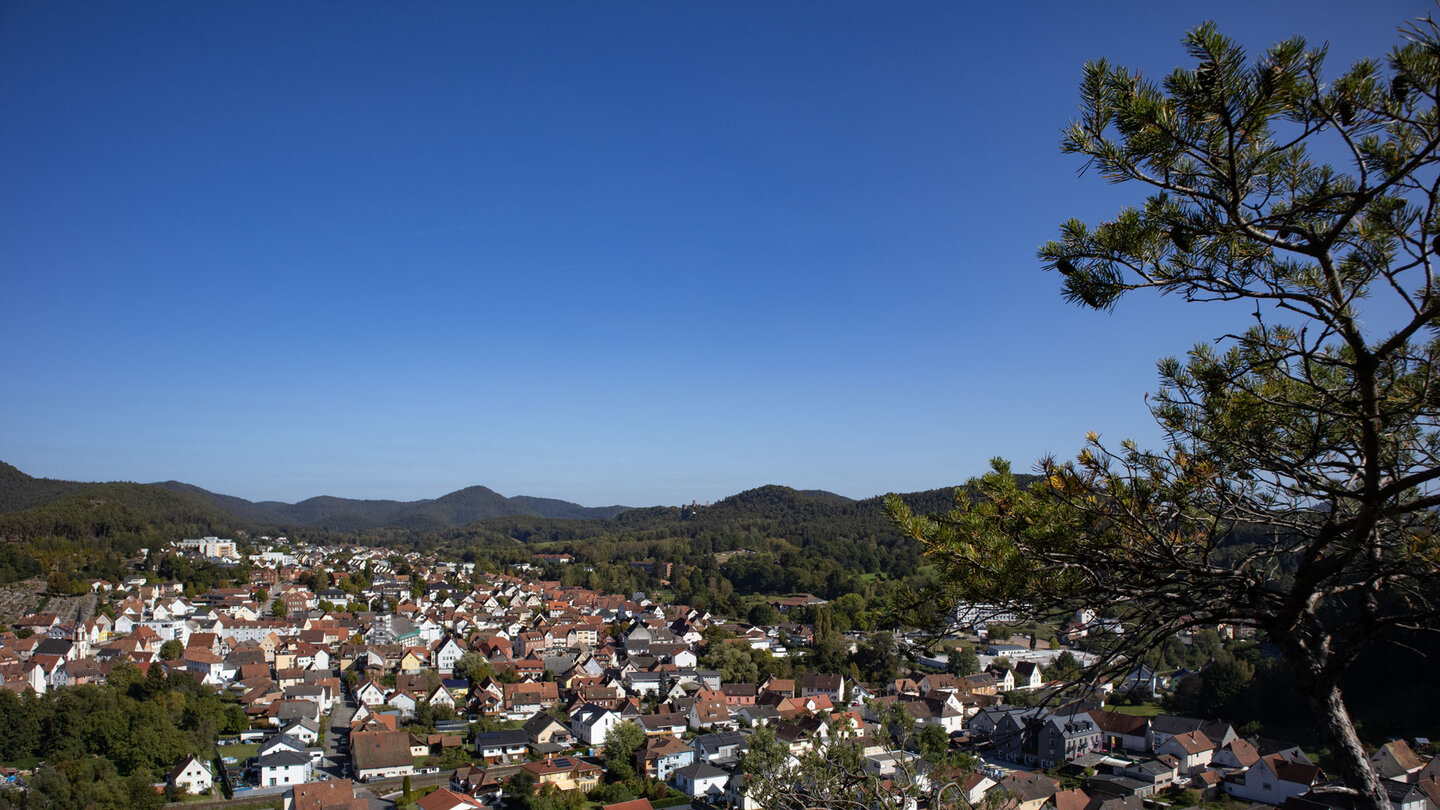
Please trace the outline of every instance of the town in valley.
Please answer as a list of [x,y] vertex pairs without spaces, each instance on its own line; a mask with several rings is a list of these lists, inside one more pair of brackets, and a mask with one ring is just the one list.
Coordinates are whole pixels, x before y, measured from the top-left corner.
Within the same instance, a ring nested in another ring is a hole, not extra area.
[[[64,701],[68,690],[175,688],[218,695],[206,733],[151,786],[168,800],[205,795],[242,805],[270,796],[289,808],[412,806],[430,810],[508,807],[763,807],[746,788],[758,779],[747,753],[757,738],[791,762],[853,750],[861,775],[914,807],[982,806],[1023,810],[1137,810],[1159,800],[1180,808],[1204,799],[1315,808],[1324,807],[1331,778],[1299,743],[1246,734],[1247,717],[1183,717],[1160,709],[1187,671],[1163,673],[1145,663],[1096,689],[1069,681],[1090,658],[1083,643],[1090,631],[1124,632],[1092,615],[1075,617],[1049,638],[996,636],[1007,617],[977,611],[937,645],[913,631],[839,633],[846,655],[883,646],[889,678],[868,679],[853,665],[826,671],[807,667],[830,605],[809,593],[764,599],[761,624],[640,593],[608,593],[561,582],[586,566],[567,553],[541,554],[497,572],[433,554],[351,545],[314,545],[266,536],[248,542],[206,537],[177,541],[161,553],[177,562],[243,575],[245,582],[205,589],[155,574],[178,569],[142,555],[130,577],[69,583],[68,596],[9,588],[7,631],[0,635],[0,709],[15,717],[24,705]],[[1440,800],[1440,757],[1427,739],[1401,739],[1372,752],[1398,810],[1423,810]],[[34,789],[49,763],[5,767],[2,796],[12,798]],[[675,566],[649,559],[635,562],[663,592]],[[1234,639],[1236,628],[1214,627],[1204,637]]]

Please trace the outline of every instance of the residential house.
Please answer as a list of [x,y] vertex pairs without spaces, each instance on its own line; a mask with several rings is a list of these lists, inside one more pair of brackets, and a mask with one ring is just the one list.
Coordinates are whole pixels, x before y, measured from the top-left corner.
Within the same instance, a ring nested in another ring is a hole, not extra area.
[[1257,748],[1250,741],[1243,739],[1237,739],[1229,745],[1216,750],[1212,758],[1211,767],[1229,770],[1242,770],[1253,765],[1261,756]]
[[402,718],[413,718],[420,701],[411,693],[407,691],[396,690],[388,694],[383,705],[389,705],[399,711]]
[[760,684],[760,692],[780,695],[784,697],[793,697],[796,693],[796,682],[792,679],[782,679],[771,676]]
[[285,725],[280,732],[282,736],[288,736],[301,742],[308,746],[316,744],[319,740],[319,724],[308,718],[301,718]]
[[400,776],[414,772],[414,762],[410,746],[410,735],[404,731],[369,731],[351,733],[351,754],[357,779],[365,781],[371,778]]
[[1215,745],[1201,730],[1176,734],[1155,750],[1157,754],[1174,756],[1178,763],[1178,772],[1187,775],[1193,775],[1208,767],[1214,755]]
[[1021,771],[1017,771],[1004,775],[995,790],[1002,790],[1009,799],[1011,810],[1038,810],[1059,792],[1059,784],[1048,777],[1038,774]]
[[188,794],[195,795],[209,792],[213,784],[213,776],[210,770],[206,765],[193,755],[187,755],[167,774],[167,783],[173,785]]
[[1098,709],[1088,712],[1091,718],[1100,730],[1102,735],[1100,749],[1110,751],[1123,751],[1135,753],[1151,751],[1148,739],[1149,718]]
[[602,768],[574,757],[560,756],[537,762],[530,762],[522,766],[523,770],[533,775],[539,785],[550,784],[563,791],[576,790],[587,792],[598,786]]
[[681,736],[688,727],[688,715],[681,713],[666,712],[662,713],[635,716],[634,720],[640,724],[645,731],[647,736]]
[[356,687],[355,694],[356,700],[365,705],[372,707],[382,705],[386,702],[386,693],[383,687],[373,680],[367,679]]
[[691,730],[698,730],[707,728],[716,729],[738,729],[738,723],[731,715],[727,705],[723,698],[717,699],[698,699],[692,704],[688,717],[688,725]]
[[1434,805],[1430,805],[1430,795],[1440,795],[1440,785],[1433,781],[1429,781],[1419,784],[1402,781],[1398,779],[1383,779],[1382,783],[1387,793],[1392,810],[1433,810]]
[[696,737],[691,743],[695,749],[697,760],[720,766],[731,766],[738,762],[741,755],[748,747],[746,737],[738,731],[724,731]]
[[1159,696],[1165,687],[1165,679],[1152,667],[1146,664],[1141,664],[1133,669],[1126,675],[1118,689],[1121,694],[1132,694],[1148,698],[1153,698]]
[[618,712],[587,702],[570,713],[570,726],[573,734],[579,742],[592,747],[597,747],[603,744],[610,729],[622,722],[623,718]]
[[285,810],[367,810],[368,804],[364,798],[354,797],[354,785],[349,779],[341,779],[305,783],[294,786],[290,795],[286,797],[284,804]]
[[478,733],[475,740],[475,752],[489,765],[513,763],[524,759],[531,739],[523,729],[510,729],[498,731]]
[[994,685],[998,693],[1012,691],[1017,687],[1013,668],[992,663],[983,674],[989,675],[994,678]]
[[444,685],[440,684],[430,691],[427,697],[427,702],[433,707],[445,706],[452,711],[456,709],[456,702],[454,697]]
[[1301,796],[1322,780],[1323,775],[1317,766],[1291,762],[1276,754],[1263,756],[1245,771],[1227,777],[1223,785],[1224,791],[1229,795],[1245,800],[1278,806],[1288,798]]
[[647,739],[645,744],[636,754],[637,773],[667,782],[674,772],[694,762],[695,750],[675,737],[662,736]]
[[[983,696],[995,696],[1004,688],[1006,681],[1004,677],[998,676],[992,672],[986,671],[961,677],[961,689],[974,695]],[[1008,683],[1013,687],[1013,674],[1008,670],[1004,670],[1004,676],[1008,676]]]
[[1140,761],[1129,764],[1120,771],[1122,775],[1153,785],[1154,793],[1160,793],[1168,789],[1175,784],[1178,775],[1174,757],[1165,756],[1160,758]]
[[502,784],[494,774],[485,769],[473,766],[461,766],[452,775],[450,785],[451,789],[470,795],[493,804],[497,804],[502,790]]
[[1072,710],[1067,712],[1055,712],[1045,717],[1037,732],[1036,743],[1036,763],[1042,768],[1050,768],[1080,757],[1098,748],[1101,740],[1101,731],[1087,713]]
[[721,688],[728,706],[737,707],[755,705],[758,693],[757,685],[748,683],[724,683]]
[[259,785],[265,787],[300,784],[310,780],[313,766],[311,758],[306,753],[287,750],[279,750],[258,758],[256,764],[260,774]]
[[442,787],[424,797],[414,804],[419,810],[483,810],[487,805],[477,798]]
[[1425,764],[1404,739],[1389,741],[1377,750],[1370,758],[1372,766],[1383,779],[1391,779],[1403,782],[1413,781],[1411,777],[1425,768]]
[[520,682],[503,685],[504,701],[504,713],[507,718],[515,720],[525,720],[559,701],[558,685],[553,682]]
[[965,719],[963,709],[952,693],[947,699],[931,698],[904,701],[904,706],[919,725],[924,726],[932,725],[940,727],[948,736],[962,730]]
[[1013,667],[1014,688],[1018,690],[1031,690],[1040,688],[1044,682],[1040,665],[1032,661],[1021,661]]
[[435,667],[440,673],[445,674],[452,673],[456,662],[464,655],[465,649],[452,637],[447,637],[436,649],[434,653]]
[[675,771],[674,776],[677,789],[693,799],[701,799],[717,804],[723,796],[730,777],[728,772],[706,762],[696,762]]
[[527,720],[523,726],[531,749],[542,756],[557,753],[571,747],[574,742],[574,736],[569,728],[547,712],[538,712]]
[[806,697],[822,695],[830,698],[833,703],[838,704],[842,702],[844,689],[844,680],[842,676],[837,674],[807,673],[802,676],[801,687],[801,696]]

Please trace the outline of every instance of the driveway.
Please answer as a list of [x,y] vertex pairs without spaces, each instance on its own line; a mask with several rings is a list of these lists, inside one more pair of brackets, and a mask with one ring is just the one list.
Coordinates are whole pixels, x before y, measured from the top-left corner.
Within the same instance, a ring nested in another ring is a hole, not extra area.
[[394,810],[396,804],[392,801],[378,797],[370,788],[357,782],[354,786],[354,795],[358,798],[362,798],[366,800],[369,810]]

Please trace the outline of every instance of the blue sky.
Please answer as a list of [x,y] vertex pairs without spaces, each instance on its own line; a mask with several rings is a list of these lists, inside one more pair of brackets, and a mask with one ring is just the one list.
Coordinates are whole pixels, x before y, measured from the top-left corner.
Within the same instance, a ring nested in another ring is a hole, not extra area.
[[181,480],[240,497],[294,501],[319,494],[413,499],[481,483],[502,492],[634,505],[712,500],[768,482],[862,496],[959,484],[1001,454],[1026,470],[1041,454],[1073,455],[1088,431],[1158,443],[1142,398],[1155,387],[1154,361],[1244,322],[1244,315],[1140,295],[1103,315],[1064,305],[1033,253],[1069,215],[1099,221],[1140,193],[1077,174],[1079,161],[1058,154],[1058,131],[1075,112],[1081,64],[1102,56],[1158,77],[1183,63],[1182,33],[1208,17],[1254,52],[1293,34],[1331,43],[1331,72],[1394,45],[1399,23],[1435,8],[1426,2],[1150,2],[1123,3],[583,2],[575,3],[0,3],[0,290],[0,458],[33,475],[84,480]]

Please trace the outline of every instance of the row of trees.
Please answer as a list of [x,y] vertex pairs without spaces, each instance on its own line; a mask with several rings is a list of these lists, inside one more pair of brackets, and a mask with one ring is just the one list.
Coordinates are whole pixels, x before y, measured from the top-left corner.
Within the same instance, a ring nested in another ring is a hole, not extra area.
[[[113,669],[105,683],[58,688],[41,695],[0,690],[0,759],[9,762],[46,762],[31,781],[30,807],[134,807],[159,806],[150,797],[158,798],[150,787],[187,753],[212,759],[219,734],[235,734],[249,725],[242,706],[183,672],[167,675],[158,664],[145,675],[132,663],[124,660]],[[150,796],[138,801],[136,786],[141,784]]]

